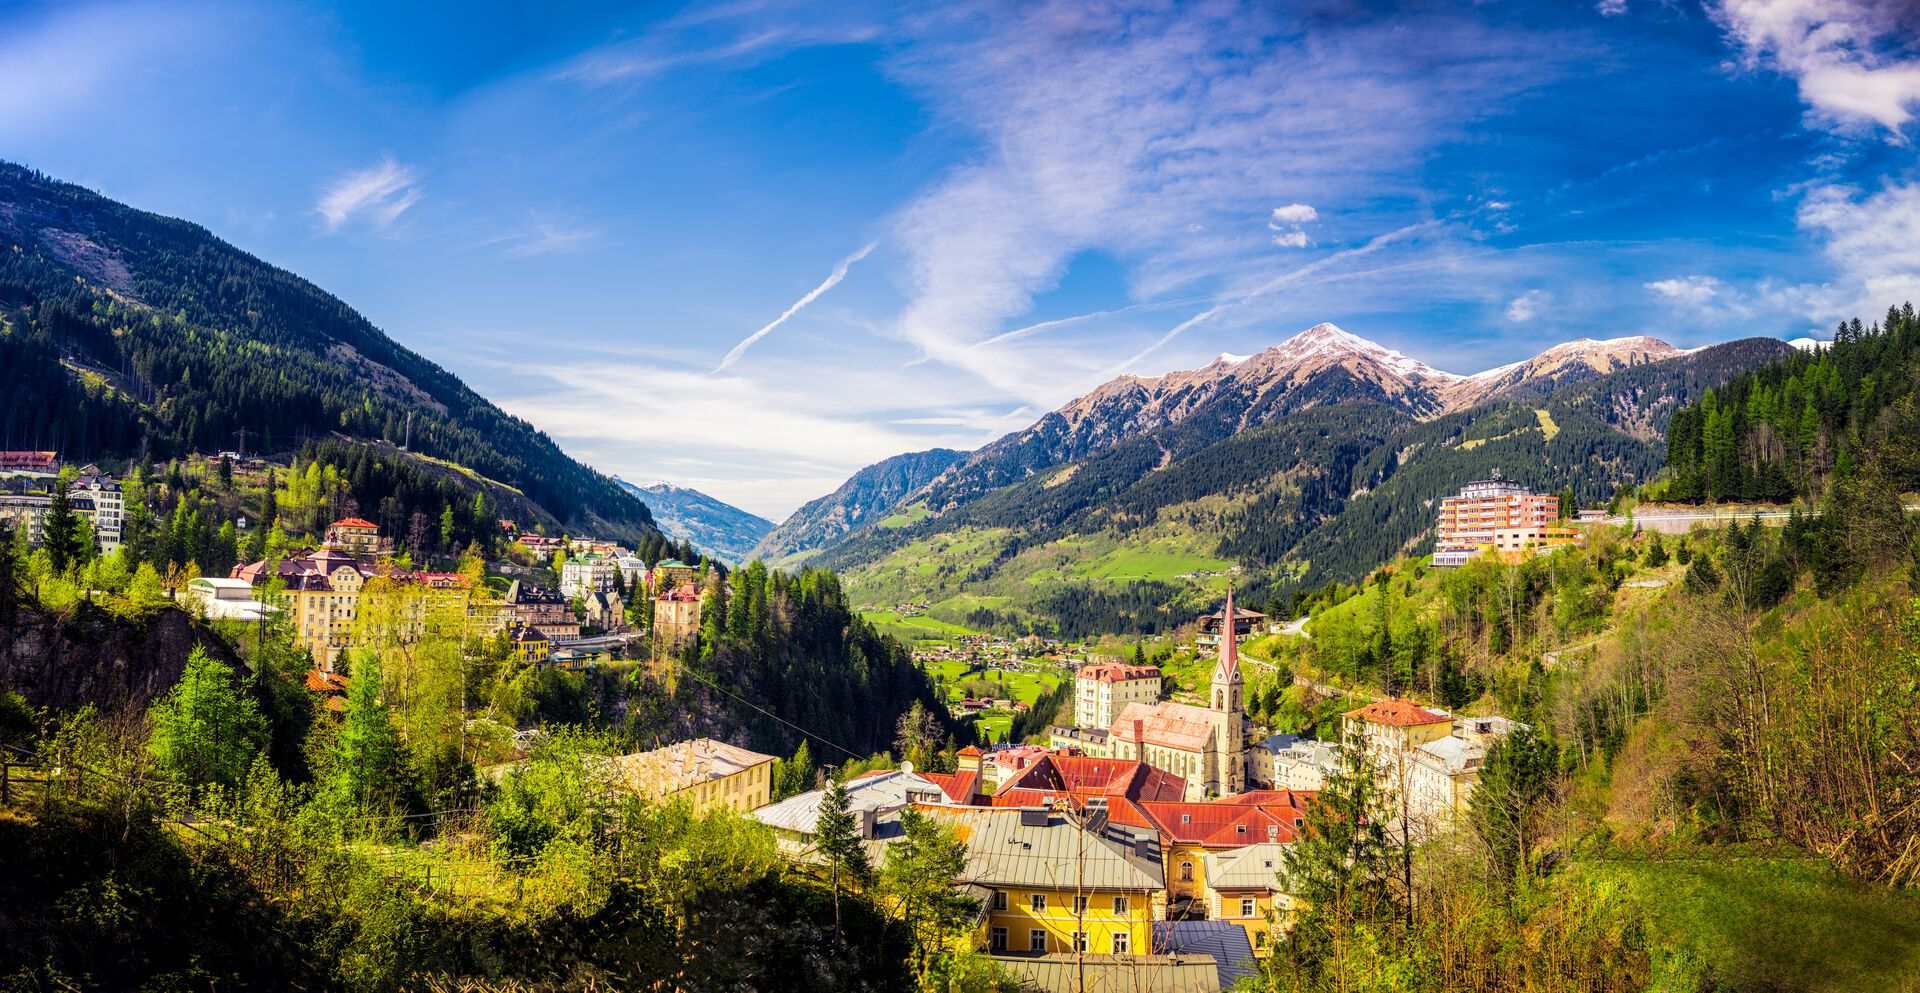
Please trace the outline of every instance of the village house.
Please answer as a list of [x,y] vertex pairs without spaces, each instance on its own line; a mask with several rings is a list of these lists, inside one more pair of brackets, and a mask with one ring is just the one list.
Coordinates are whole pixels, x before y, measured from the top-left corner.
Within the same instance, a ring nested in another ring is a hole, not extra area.
[[1260,789],[1316,791],[1323,786],[1326,778],[1338,765],[1339,748],[1334,743],[1309,739],[1293,734],[1275,734],[1248,748],[1248,770],[1249,784]]
[[537,628],[524,624],[516,624],[507,633],[508,641],[512,648],[517,661],[523,664],[537,665],[547,663],[552,657],[552,642]]
[[580,639],[580,624],[566,599],[556,590],[525,583],[515,579],[510,585],[504,599],[505,611],[509,624],[522,625],[536,629],[551,642],[563,645]]
[[277,612],[278,608],[255,599],[253,584],[242,578],[195,577],[188,582],[185,592],[186,600],[205,619],[257,623],[270,613]]
[[[897,814],[910,805],[936,805],[967,801],[972,788],[962,785],[963,796],[950,796],[945,788],[962,781],[950,773],[940,781],[916,773],[911,762],[903,762],[900,769],[871,771],[846,782],[849,809],[874,866],[883,863],[885,846],[902,835]],[[819,819],[827,790],[814,789],[759,808],[750,815],[771,828],[782,854],[797,861],[812,862],[818,859],[815,847]]]
[[1200,648],[1215,648],[1222,642],[1222,632],[1227,628],[1227,618],[1230,612],[1233,619],[1234,642],[1242,643],[1262,633],[1265,629],[1266,615],[1260,612],[1233,608],[1230,602],[1226,608],[1198,618],[1199,630],[1195,641]]
[[1039,808],[1001,809],[930,807],[925,812],[950,824],[967,844],[968,860],[958,882],[978,889],[986,903],[981,942],[992,956],[1074,953],[1142,955],[1151,953],[1153,921],[1160,916],[1164,889],[1158,845],[1150,832],[1139,833],[1112,824],[1105,818]]
[[656,592],[676,589],[682,585],[697,584],[700,579],[700,568],[696,565],[690,565],[675,559],[666,559],[657,563],[648,573],[648,587]]
[[1184,801],[1145,801],[1114,812],[1114,820],[1157,831],[1164,851],[1170,916],[1194,916],[1207,899],[1206,858],[1212,854],[1233,851],[1253,844],[1290,844],[1305,823],[1307,795],[1284,791],[1263,791],[1235,795],[1204,802]]
[[1240,848],[1211,852],[1205,856],[1206,912],[1209,919],[1231,923],[1244,930],[1254,955],[1266,958],[1285,931],[1295,908],[1293,900],[1282,888],[1281,877],[1285,841],[1264,841]]
[[567,602],[583,599],[594,593],[614,591],[619,570],[613,559],[596,553],[590,553],[577,558],[570,558],[562,566],[560,590]]
[[607,759],[604,778],[610,788],[662,804],[685,798],[698,816],[723,807],[745,814],[767,805],[770,799],[772,771],[776,758],[713,739],[699,738],[644,752]]
[[335,521],[325,529],[322,547],[343,551],[356,556],[375,556],[393,551],[391,543],[382,539],[378,525],[361,518],[351,517]]

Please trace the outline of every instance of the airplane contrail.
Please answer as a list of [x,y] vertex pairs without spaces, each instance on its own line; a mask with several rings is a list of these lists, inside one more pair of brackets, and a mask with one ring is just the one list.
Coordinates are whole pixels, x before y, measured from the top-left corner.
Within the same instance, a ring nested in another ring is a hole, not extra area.
[[839,262],[823,282],[798,300],[772,321],[744,339],[729,352],[711,373],[716,374],[726,369],[736,362],[750,347],[844,279],[851,265],[865,257],[877,247],[878,241],[869,243]]

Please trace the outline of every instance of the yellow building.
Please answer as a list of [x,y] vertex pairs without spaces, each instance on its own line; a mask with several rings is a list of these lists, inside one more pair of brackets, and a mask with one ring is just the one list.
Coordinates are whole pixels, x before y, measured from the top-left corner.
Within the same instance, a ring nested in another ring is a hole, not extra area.
[[1256,956],[1267,956],[1288,926],[1294,906],[1293,898],[1284,892],[1280,876],[1283,866],[1283,843],[1262,843],[1235,850],[1209,854],[1205,857],[1207,886],[1207,919],[1228,922],[1244,929]]
[[1100,820],[1097,831],[1066,812],[1037,808],[998,809],[929,807],[925,812],[950,824],[968,847],[968,862],[960,881],[983,890],[987,905],[978,942],[993,955],[1015,955],[1084,952],[1097,954],[1144,955],[1153,951],[1153,922],[1164,914],[1164,886],[1157,841],[1151,832],[1133,833]]
[[1383,769],[1399,766],[1410,760],[1415,750],[1426,744],[1450,736],[1453,728],[1453,716],[1442,712],[1430,710],[1409,699],[1379,700],[1344,714],[1346,730],[1350,740],[1356,737],[1363,742],[1366,755]]
[[665,803],[684,798],[690,801],[696,815],[726,807],[745,814],[770,803],[772,765],[776,758],[706,737],[682,742],[648,752],[626,755],[609,760],[610,786],[655,802]]
[[507,634],[517,660],[523,664],[543,664],[552,657],[552,643],[538,629],[524,625],[518,625]]

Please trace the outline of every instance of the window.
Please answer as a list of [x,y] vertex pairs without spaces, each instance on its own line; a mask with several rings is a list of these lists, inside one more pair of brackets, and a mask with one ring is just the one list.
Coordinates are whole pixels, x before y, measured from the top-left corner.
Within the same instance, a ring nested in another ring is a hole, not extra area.
[[990,947],[992,951],[1003,952],[1008,950],[1008,928],[996,926],[991,928],[990,935]]
[[1180,871],[1180,880],[1184,882],[1192,882],[1194,877],[1193,874],[1193,863],[1190,861],[1182,861]]
[[1254,936],[1254,944],[1256,948],[1262,948],[1266,947],[1268,936],[1266,931],[1259,931]]
[[1113,898],[1113,913],[1117,916],[1124,916],[1128,914],[1129,910],[1129,898],[1124,896],[1117,896]]
[[1047,934],[1045,929],[1030,929],[1029,936],[1029,951],[1047,952]]
[[1072,942],[1074,950],[1078,952],[1084,952],[1088,951],[1088,936],[1086,931],[1074,931],[1072,934]]
[[992,898],[992,909],[998,911],[1004,911],[1008,909],[1008,899],[1006,891],[994,890]]
[[1083,915],[1087,912],[1089,904],[1089,898],[1085,896],[1076,896],[1074,899],[1074,912],[1077,916]]
[[1127,954],[1130,950],[1130,934],[1126,932],[1115,932],[1112,936],[1112,953],[1117,954]]
[[1238,824],[1236,827],[1236,833],[1242,835],[1246,834],[1246,824]]
[[1044,913],[1047,909],[1047,899],[1045,894],[1036,894],[1030,895],[1030,910],[1034,913]]
[[1256,916],[1256,900],[1253,898],[1242,898],[1240,901],[1240,917],[1250,918]]

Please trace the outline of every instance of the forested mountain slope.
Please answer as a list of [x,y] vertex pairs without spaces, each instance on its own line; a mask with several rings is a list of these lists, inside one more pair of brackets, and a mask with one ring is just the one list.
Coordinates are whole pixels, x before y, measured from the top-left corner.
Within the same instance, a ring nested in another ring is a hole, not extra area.
[[[858,600],[869,605],[925,598],[944,619],[982,624],[1038,622],[1066,633],[1090,633],[1105,625],[1151,629],[1179,619],[1217,594],[1218,575],[1239,569],[1258,595],[1352,579],[1427,540],[1439,499],[1496,469],[1542,492],[1571,488],[1582,501],[1595,502],[1652,477],[1665,460],[1660,435],[1666,417],[1713,383],[1792,350],[1782,342],[1752,339],[1656,359],[1651,346],[1636,349],[1642,361],[1546,362],[1539,377],[1494,377],[1493,400],[1432,417],[1441,403],[1378,388],[1378,370],[1407,367],[1354,348],[1367,372],[1334,362],[1274,389],[1219,388],[1177,419],[1004,485],[973,491],[971,481],[994,478],[994,445],[936,481],[907,505],[927,514],[857,531],[822,554],[821,562],[844,572]],[[1035,452],[1046,421],[997,451]],[[1459,396],[1473,377],[1450,377],[1434,391]],[[1295,406],[1303,388],[1320,401]],[[1418,372],[1422,383],[1447,374]]]
[[887,516],[887,511],[964,457],[964,453],[948,449],[934,449],[894,456],[859,471],[832,493],[803,505],[762,539],[753,555],[777,562],[806,555],[842,537],[852,530]]
[[18,166],[0,163],[0,396],[0,447],[55,449],[75,458],[163,457],[236,448],[244,429],[249,450],[292,451],[304,439],[331,435],[408,444],[417,453],[458,464],[516,489],[574,527],[634,540],[654,530],[646,506],[610,479],[568,458],[547,436],[480,397],[445,370],[393,341],[345,304],[302,278],[246,254],[190,223],[144,212]]

